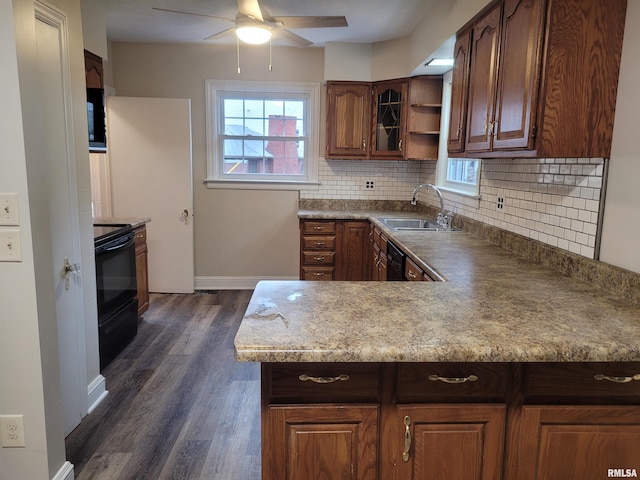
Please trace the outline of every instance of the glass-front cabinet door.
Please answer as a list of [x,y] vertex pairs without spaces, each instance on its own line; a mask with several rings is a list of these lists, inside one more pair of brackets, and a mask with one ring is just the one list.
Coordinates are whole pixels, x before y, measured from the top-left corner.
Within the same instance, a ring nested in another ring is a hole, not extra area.
[[404,158],[404,153],[406,130],[406,103],[408,87],[408,81],[391,81],[387,82],[376,82],[373,87],[374,110],[371,157]]

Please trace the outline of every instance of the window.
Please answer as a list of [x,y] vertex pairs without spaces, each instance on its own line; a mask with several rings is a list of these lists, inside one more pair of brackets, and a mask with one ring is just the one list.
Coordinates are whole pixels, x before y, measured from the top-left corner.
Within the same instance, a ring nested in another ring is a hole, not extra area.
[[234,181],[237,186],[251,187],[257,185],[261,188],[269,184],[276,188],[300,188],[307,184],[317,184],[317,161],[318,149],[317,122],[319,88],[318,84],[269,82],[221,82],[208,80],[206,84],[207,102],[207,138],[208,176],[205,181],[211,188]]
[[437,170],[437,185],[443,189],[451,191],[461,194],[475,197],[479,196],[479,189],[481,162],[477,159],[459,158],[448,158],[447,151],[447,141],[448,137],[451,95],[451,89],[452,73],[451,71],[443,76],[443,106],[441,120],[441,133],[439,149],[439,156]]

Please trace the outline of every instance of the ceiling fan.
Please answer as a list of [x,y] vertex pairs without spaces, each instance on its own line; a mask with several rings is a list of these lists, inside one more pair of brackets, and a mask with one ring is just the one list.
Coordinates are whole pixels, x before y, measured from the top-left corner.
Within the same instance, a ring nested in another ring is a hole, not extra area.
[[264,43],[270,40],[272,33],[287,42],[299,47],[306,47],[312,45],[310,41],[286,29],[310,28],[348,27],[347,19],[343,16],[271,16],[264,7],[260,5],[258,0],[237,0],[238,12],[234,19],[199,13],[175,10],[157,7],[153,7],[154,10],[172,13],[201,16],[218,19],[234,23],[234,26],[225,30],[205,38],[205,40],[214,39],[235,31],[239,39],[249,43]]

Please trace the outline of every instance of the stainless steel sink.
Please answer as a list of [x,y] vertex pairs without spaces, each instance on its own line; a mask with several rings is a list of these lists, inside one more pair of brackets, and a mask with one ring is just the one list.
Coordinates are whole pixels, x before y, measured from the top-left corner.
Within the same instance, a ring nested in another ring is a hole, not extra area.
[[445,228],[437,224],[434,220],[422,218],[408,217],[394,217],[390,218],[380,218],[378,219],[388,227],[394,230],[407,230],[430,231],[458,231],[458,229],[452,227],[448,228]]

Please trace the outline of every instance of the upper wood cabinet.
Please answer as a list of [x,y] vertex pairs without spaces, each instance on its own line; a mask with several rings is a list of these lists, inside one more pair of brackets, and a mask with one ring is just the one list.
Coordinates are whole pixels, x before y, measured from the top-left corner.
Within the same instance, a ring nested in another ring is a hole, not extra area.
[[[610,151],[627,0],[612,2],[605,0],[498,0],[486,8],[469,28],[459,33],[456,48],[456,64],[453,75],[452,108],[449,143],[449,152],[455,156],[484,157],[609,157]],[[466,121],[458,110],[460,103],[464,103],[466,36],[471,36]],[[464,153],[460,147],[459,134],[466,129]]]
[[407,127],[406,145],[403,152],[406,159],[430,160],[437,160],[440,134],[440,126],[442,103],[442,86],[443,82],[441,76],[420,76],[410,78],[409,83],[407,117],[406,123]]
[[437,151],[439,134],[442,96],[442,77],[416,77],[369,83],[370,82],[327,81],[327,143],[325,155],[327,159],[437,159]]
[[371,83],[330,81],[327,85],[327,139],[326,158],[367,158],[369,154],[369,148],[371,117]]
[[469,69],[470,64],[471,30],[468,30],[457,36],[454,48],[454,65],[452,79],[452,88],[448,143],[448,149],[449,153],[464,152],[466,129],[466,120],[468,93]]
[[404,80],[375,82],[372,87],[373,107],[373,125],[371,149],[370,157],[395,158],[404,158],[403,149],[405,145],[407,100],[408,82]]
[[95,88],[100,89],[104,88],[104,75],[102,59],[96,55],[86,50],[84,50],[86,86],[88,88]]

